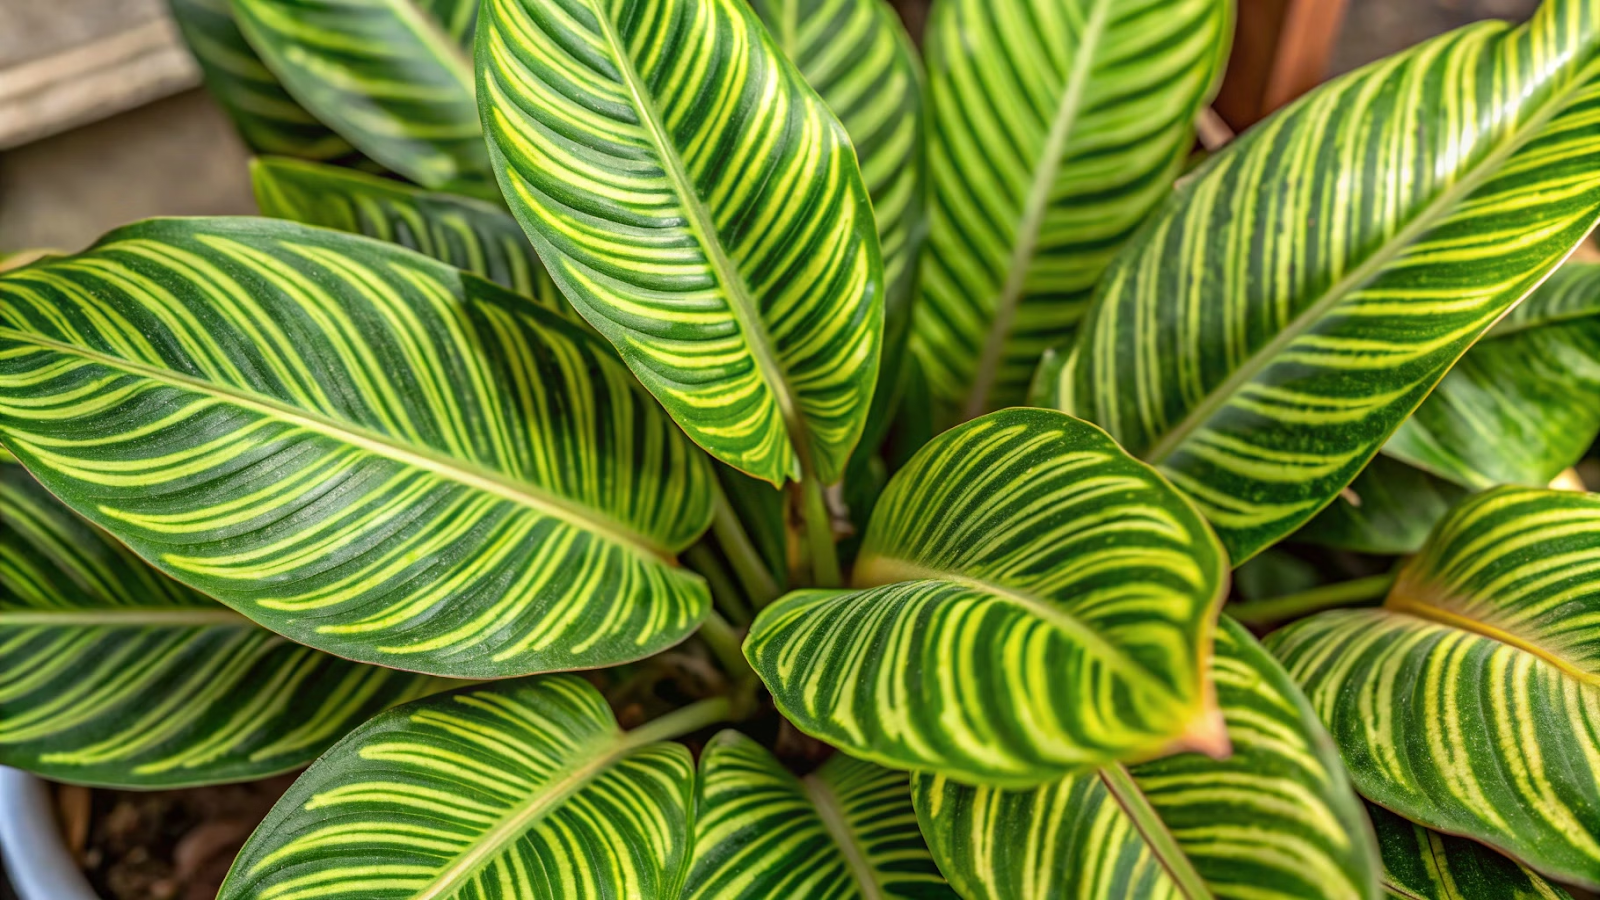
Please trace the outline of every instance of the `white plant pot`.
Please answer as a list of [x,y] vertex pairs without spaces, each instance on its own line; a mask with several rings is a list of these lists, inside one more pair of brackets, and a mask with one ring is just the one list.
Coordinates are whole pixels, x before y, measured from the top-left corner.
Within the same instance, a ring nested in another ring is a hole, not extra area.
[[99,900],[68,850],[58,824],[48,788],[42,780],[18,770],[0,766],[0,853],[8,876],[20,900]]

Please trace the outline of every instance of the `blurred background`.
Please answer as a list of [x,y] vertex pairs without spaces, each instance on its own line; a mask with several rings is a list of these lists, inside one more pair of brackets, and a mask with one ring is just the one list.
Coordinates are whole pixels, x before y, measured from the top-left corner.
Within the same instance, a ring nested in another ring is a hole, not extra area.
[[[222,111],[199,89],[200,77],[168,16],[164,0],[0,0],[0,253],[28,248],[79,249],[112,227],[153,215],[247,214],[254,211],[245,166],[246,152]],[[1538,0],[1241,0],[1234,56],[1216,110],[1237,131],[1321,81],[1478,18],[1525,19]],[[914,35],[919,32],[930,0],[895,0]]]

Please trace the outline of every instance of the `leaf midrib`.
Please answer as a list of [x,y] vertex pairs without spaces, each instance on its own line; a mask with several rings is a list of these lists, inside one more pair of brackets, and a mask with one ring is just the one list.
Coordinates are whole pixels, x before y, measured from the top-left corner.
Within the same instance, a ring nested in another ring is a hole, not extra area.
[[98,607],[73,610],[0,609],[0,627],[141,627],[240,626],[259,627],[242,614],[226,608],[130,608]]
[[0,337],[32,344],[163,383],[167,383],[290,422],[397,462],[432,472],[446,479],[491,494],[605,538],[644,557],[675,566],[675,555],[670,549],[605,516],[572,503],[529,483],[513,482],[502,475],[425,449],[401,445],[390,437],[316,413],[298,409],[280,401],[223,386],[167,369],[136,362],[10,328],[0,328]]
[[995,310],[974,377],[973,387],[963,415],[969,420],[986,412],[989,398],[997,380],[1006,342],[1009,337],[1039,241],[1053,188],[1061,169],[1066,148],[1074,133],[1090,74],[1109,13],[1109,0],[1095,0],[1079,49],[1056,111],[1029,190],[1001,292],[995,302]]
[[1565,674],[1585,684],[1600,686],[1600,674],[1586,672],[1560,656],[1532,641],[1484,622],[1405,595],[1395,590],[1381,609],[1393,614],[1406,616],[1494,641],[1533,656],[1556,668]]
[[1348,274],[1328,287],[1325,292],[1195,405],[1180,423],[1139,456],[1151,465],[1159,465],[1180,448],[1189,435],[1206,422],[1273,361],[1290,343],[1323,319],[1326,314],[1402,254],[1416,240],[1447,217],[1449,212],[1496,174],[1505,162],[1539,133],[1588,83],[1576,74],[1566,88],[1555,93],[1543,109],[1525,121],[1523,128],[1515,129],[1469,173],[1439,193],[1415,218]]
[[665,171],[685,209],[688,221],[727,295],[728,305],[743,334],[759,375],[774,396],[788,433],[789,444],[801,464],[803,476],[812,476],[808,430],[799,414],[799,403],[760,314],[760,309],[743,277],[725,251],[711,215],[697,191],[661,119],[608,12],[591,0],[589,6],[615,59],[637,111],[656,148]]
[[1130,772],[1119,763],[1098,770],[1097,775],[1113,799],[1129,818],[1151,852],[1182,894],[1189,900],[1215,900],[1214,896],[1169,828],[1132,777]]
[[800,779],[801,784],[825,829],[839,848],[861,892],[862,900],[883,900],[885,894],[876,872],[868,862],[832,788],[813,773]]

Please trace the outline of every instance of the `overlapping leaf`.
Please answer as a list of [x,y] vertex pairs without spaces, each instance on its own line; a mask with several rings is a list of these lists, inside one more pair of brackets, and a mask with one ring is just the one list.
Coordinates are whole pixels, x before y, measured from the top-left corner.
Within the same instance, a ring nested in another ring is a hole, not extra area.
[[256,152],[335,162],[345,165],[371,165],[342,137],[324,125],[287,93],[281,83],[250,46],[234,21],[229,0],[168,0],[168,5],[187,44],[201,68],[208,91],[231,118],[245,143]]
[[701,754],[693,861],[682,895],[684,900],[786,900],[793,898],[836,898],[840,900],[957,900],[931,858],[919,832],[907,775],[837,754],[814,773],[797,779],[760,745],[735,731],[725,731],[715,737]]
[[256,201],[263,215],[364,235],[403,246],[488,279],[538,301],[543,307],[571,316],[571,310],[554,287],[515,220],[500,207],[467,197],[427,191],[346,169],[284,159],[268,158],[253,160],[251,171]]
[[876,450],[887,427],[902,371],[902,353],[908,336],[917,263],[926,233],[926,165],[923,80],[919,56],[898,16],[886,0],[750,0],[775,42],[839,119],[853,145],[872,206],[882,254],[885,290],[883,354],[872,409],[861,445]]
[[507,200],[561,289],[581,314],[618,347],[627,363],[691,437],[724,462],[775,484],[806,474],[828,484],[838,479],[863,428],[877,373],[882,332],[883,274],[870,205],[845,131],[782,54],[743,0],[676,0],[619,6],[592,0],[490,0],[480,27],[478,63],[484,127]]
[[231,0],[235,19],[249,43],[298,102],[374,161],[425,187],[489,196],[495,192],[476,111],[470,50],[477,5],[469,0]]
[[1188,753],[1127,768],[1116,766],[1027,790],[966,786],[935,775],[913,776],[917,812],[939,866],[967,900],[1169,900],[1376,900],[1380,865],[1368,825],[1339,760],[1310,707],[1284,673],[1241,627],[1225,619],[1218,635],[1213,670],[1234,753],[1224,761]]
[[0,431],[8,446],[51,491],[168,573],[289,637],[348,658],[459,677],[490,677],[610,664],[650,654],[688,635],[709,607],[704,584],[672,562],[710,523],[710,467],[600,342],[521,297],[402,248],[342,233],[263,219],[159,219],[114,231],[87,252],[0,275]]
[[1342,495],[1294,534],[1294,539],[1364,553],[1399,555],[1413,553],[1420,549],[1432,529],[1453,506],[1468,495],[1468,489],[1411,466],[1385,454],[1374,457]]
[[1545,277],[1594,224],[1600,207],[1600,82],[1593,77],[1600,43],[1600,0],[1550,0],[1522,27],[1483,22],[1425,43],[1320,87],[1214,155],[1145,226],[1105,274],[1065,378],[1064,408],[1100,424],[1131,453],[1155,465],[1193,497],[1216,527],[1236,564],[1304,523],[1346,486],[1473,341]]
[[1021,401],[1044,349],[1064,339],[1084,314],[1092,288],[1116,251],[1170,189],[1193,142],[1193,118],[1218,82],[1229,44],[1231,3],[1217,0],[953,0],[934,6],[925,40],[930,80],[931,231],[913,337],[937,398],[964,405],[968,417]]
[[1400,900],[1571,900],[1570,894],[1523,866],[1472,841],[1424,829],[1380,807],[1367,804],[1382,856],[1386,896]]
[[1211,636],[1225,581],[1226,559],[1194,507],[1149,468],[1129,458],[1100,430],[1052,410],[1012,409],[985,416],[934,439],[894,479],[877,507],[855,570],[857,590],[794,592],[761,613],[745,645],[746,654],[785,715],[803,730],[858,755],[893,767],[928,770],[972,780],[1029,785],[1117,759],[1150,757],[1185,748],[1226,749],[1206,672]]
[[350,663],[289,642],[151,569],[125,548],[60,504],[13,462],[0,467],[0,762],[64,781],[146,788],[246,780],[303,766],[371,714],[435,688],[434,679]]
[[1328,611],[1270,635],[1268,645],[1302,686],[1338,744],[1359,790],[1374,801],[1428,827],[1482,841],[1551,876],[1593,887],[1600,881],[1600,742],[1600,574],[1600,498],[1585,494],[1507,487],[1471,497],[1442,522],[1422,551],[1402,572],[1383,609]]
[[1564,266],[1462,358],[1411,418],[1405,421],[1385,446],[1383,452],[1475,490],[1510,483],[1542,487],[1582,457],[1600,432],[1600,324],[1600,264]]
[[321,900],[520,900],[524,898],[677,900],[677,884],[687,851],[695,772],[690,752],[681,744],[652,742],[648,730],[621,733],[604,700],[593,687],[573,676],[548,677],[464,690],[400,707],[380,715],[337,744],[291,787],[243,848],[219,894],[219,900],[314,898]]

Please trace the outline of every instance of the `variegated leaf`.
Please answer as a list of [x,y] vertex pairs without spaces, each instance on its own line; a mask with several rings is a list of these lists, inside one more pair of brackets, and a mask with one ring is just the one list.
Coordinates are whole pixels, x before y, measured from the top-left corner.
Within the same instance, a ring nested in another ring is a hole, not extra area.
[[1194,118],[1219,81],[1230,41],[1231,5],[1227,0],[947,0],[933,7],[926,38],[930,81],[931,232],[912,338],[937,398],[964,407],[966,417],[1021,402],[1036,364],[1046,349],[1068,337],[1086,309],[1092,289],[1121,244],[1168,193],[1194,141]]
[[477,4],[471,0],[230,0],[237,23],[249,43],[296,100],[368,157],[424,187],[491,197],[496,195],[476,111],[472,73],[471,45]]
[[794,592],[761,612],[744,648],[783,713],[802,730],[857,755],[886,765],[997,783],[1033,784],[1119,759],[1148,758],[1189,747],[1221,752],[1227,748],[1206,671],[1210,642],[1226,579],[1226,562],[1213,535],[1193,507],[1151,469],[1129,458],[1101,430],[1052,410],[1012,409],[985,416],[934,439],[893,479],[875,512],[855,569],[856,590]]
[[605,665],[651,654],[689,635],[710,605],[703,581],[673,563],[711,521],[710,467],[601,342],[515,294],[402,248],[347,234],[259,218],[154,220],[114,231],[84,254],[44,262],[0,275],[0,435],[49,490],[169,574],[290,638],[353,659],[456,677],[489,677]]
[[218,900],[602,900],[674,900],[688,848],[695,773],[693,759],[682,744],[655,741],[649,728],[622,733],[598,691],[572,675],[547,677],[467,689],[403,706],[380,715],[342,740],[298,779],[257,829],[234,863]]
[[251,173],[256,201],[263,215],[369,236],[403,246],[498,283],[534,300],[550,310],[574,317],[570,307],[556,290],[515,220],[503,208],[472,198],[424,190],[346,169],[280,158],[260,158],[252,161]]
[[1101,425],[1134,455],[1155,465],[1201,505],[1237,564],[1297,528],[1338,495],[1475,340],[1557,266],[1600,217],[1600,0],[1550,0],[1523,26],[1479,22],[1321,86],[1213,155],[1147,223],[1106,273],[1064,375],[1063,407]]
[[919,831],[906,774],[837,754],[812,774],[796,778],[761,745],[735,731],[723,731],[701,752],[693,860],[682,896],[684,900],[791,900],[795,898],[829,898],[833,900],[957,900],[930,856]]
[[113,539],[60,504],[13,462],[0,463],[0,763],[68,782],[147,788],[247,780],[304,766],[345,733],[378,711],[443,686],[431,678],[350,663],[286,641],[230,610],[156,572]]
[[865,424],[879,364],[884,278],[870,203],[845,131],[773,42],[744,0],[488,0],[479,36],[480,102],[492,156],[507,199],[562,291],[583,316],[618,347],[625,361],[693,439],[727,464],[778,485],[793,477],[836,482]]
[[1518,863],[1470,840],[1427,830],[1376,805],[1366,805],[1377,837],[1383,862],[1386,896],[1395,900],[1571,900],[1569,893]]
[[1410,419],[1406,420],[1384,447],[1384,453],[1477,491],[1502,484],[1543,486],[1580,459],[1600,433],[1600,325],[1600,264],[1571,264],[1559,270],[1464,356]]
[[1224,761],[1188,753],[1126,768],[1115,766],[1027,790],[966,786],[936,775],[916,775],[912,785],[918,814],[940,867],[967,900],[1323,900],[1377,900],[1380,865],[1369,827],[1338,758],[1310,707],[1286,675],[1243,628],[1224,618],[1212,666],[1234,753]]
[[1425,826],[1489,843],[1554,878],[1600,887],[1600,707],[1600,528],[1600,499],[1590,494],[1504,487],[1467,499],[1440,524],[1421,553],[1404,567],[1383,608],[1325,612],[1270,635],[1267,644],[1301,685],[1333,735],[1359,789],[1366,797]]
[[246,145],[256,152],[354,165],[372,166],[346,140],[325,125],[293,99],[244,38],[234,20],[229,0],[166,0],[185,41],[200,66],[208,92],[228,114]]

